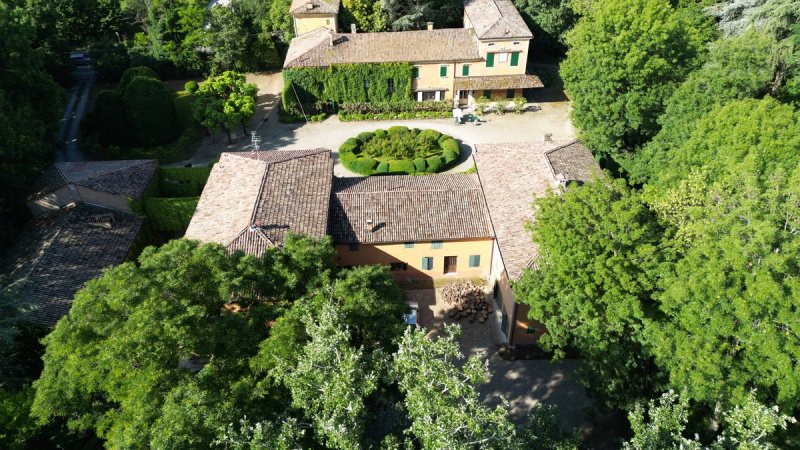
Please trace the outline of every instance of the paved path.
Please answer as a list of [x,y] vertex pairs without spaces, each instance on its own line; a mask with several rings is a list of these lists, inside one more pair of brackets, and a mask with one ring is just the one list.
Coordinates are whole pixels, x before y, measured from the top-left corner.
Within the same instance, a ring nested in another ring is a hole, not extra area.
[[[538,110],[522,114],[488,115],[485,123],[456,125],[452,119],[342,122],[335,115],[320,123],[300,124],[283,124],[278,122],[276,113],[268,114],[257,131],[261,139],[260,149],[288,150],[307,149],[324,147],[333,150],[335,163],[334,173],[338,176],[356,176],[338,163],[338,148],[345,140],[362,132],[402,125],[412,128],[430,128],[452,136],[462,143],[462,157],[460,163],[449,172],[461,172],[470,168],[474,164],[471,155],[474,143],[536,141],[544,139],[545,134],[551,134],[554,140],[564,140],[574,138],[577,134],[569,119],[569,104],[561,101],[537,103]],[[219,156],[219,152],[246,151],[250,149],[250,137],[240,136],[230,145],[226,144],[223,135],[210,137],[191,159],[176,164],[204,165]]]
[[[493,316],[489,316],[493,319],[484,324],[463,320],[456,322],[463,328],[459,341],[462,353],[466,355],[480,355],[487,358],[491,377],[490,381],[478,388],[486,403],[493,406],[499,404],[501,397],[509,401],[509,415],[512,420],[520,424],[525,423],[527,415],[533,407],[539,404],[551,404],[557,406],[561,426],[566,430],[584,430],[590,427],[588,415],[591,402],[584,389],[574,378],[574,373],[581,363],[579,360],[565,360],[555,364],[548,360],[521,360],[511,361],[503,359],[496,354],[500,340],[499,318]],[[454,323],[445,313],[448,307],[434,289],[405,290],[407,301],[418,303],[418,323],[429,331],[429,337],[438,335],[444,323]]]
[[70,90],[70,97],[61,120],[61,124],[56,139],[63,145],[57,150],[54,158],[55,162],[83,161],[87,159],[77,145],[78,137],[80,133],[80,122],[85,114],[95,77],[94,71],[86,65],[75,68],[71,74],[75,84]]

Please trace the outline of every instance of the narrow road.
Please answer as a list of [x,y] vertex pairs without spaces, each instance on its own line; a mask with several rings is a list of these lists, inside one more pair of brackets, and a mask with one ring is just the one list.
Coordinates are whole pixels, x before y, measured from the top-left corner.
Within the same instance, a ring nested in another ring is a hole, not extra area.
[[86,161],[86,157],[78,147],[78,138],[80,131],[80,122],[85,114],[95,77],[94,71],[89,66],[78,66],[73,71],[74,86],[70,91],[70,97],[65,109],[57,136],[58,141],[62,144],[55,154],[55,162]]

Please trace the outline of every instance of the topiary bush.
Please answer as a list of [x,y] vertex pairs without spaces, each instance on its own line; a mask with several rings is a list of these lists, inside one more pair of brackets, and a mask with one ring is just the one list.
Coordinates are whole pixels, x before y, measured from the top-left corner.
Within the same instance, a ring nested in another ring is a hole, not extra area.
[[175,139],[182,130],[178,124],[172,92],[159,80],[147,77],[134,77],[128,85],[123,94],[123,101],[128,122],[132,128],[137,141],[146,146],[155,146],[165,144]]
[[123,148],[128,148],[133,146],[133,136],[125,116],[123,98],[121,94],[115,90],[103,90],[98,93],[94,100],[93,106],[91,110],[94,123],[94,128],[101,145],[105,147],[112,146],[117,146]]
[[122,94],[123,94],[132,80],[137,77],[143,77],[158,80],[160,79],[157,73],[148,67],[140,66],[130,67],[123,72],[117,85],[117,90]]
[[339,157],[343,165],[352,171],[364,175],[391,173],[403,173],[410,174],[439,172],[446,169],[459,160],[460,154],[460,146],[453,138],[434,130],[409,129],[403,126],[396,126],[388,129],[360,133],[357,137],[349,139],[339,147]]
[[366,142],[374,137],[374,133],[370,132],[362,132],[357,135],[357,139],[362,142]]
[[359,174],[367,176],[373,174],[378,163],[375,159],[369,158],[356,158],[350,166],[351,170]]
[[435,173],[439,171],[443,166],[442,162],[442,158],[439,156],[432,156],[426,159],[426,163],[428,167],[427,172],[430,173]]
[[412,174],[416,173],[415,165],[413,161],[409,160],[400,160],[398,161],[390,161],[389,166],[389,171],[392,173],[399,173]]
[[195,81],[194,80],[190,80],[185,83],[184,88],[186,91],[192,94],[196,92],[199,88],[199,84]]

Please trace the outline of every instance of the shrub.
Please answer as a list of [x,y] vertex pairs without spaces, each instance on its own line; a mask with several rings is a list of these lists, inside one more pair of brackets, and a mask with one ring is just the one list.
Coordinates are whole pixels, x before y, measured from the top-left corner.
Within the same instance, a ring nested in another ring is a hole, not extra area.
[[130,67],[123,72],[117,86],[117,90],[122,94],[123,94],[132,80],[137,77],[143,77],[158,80],[160,79],[157,73],[148,67],[140,66]]
[[397,161],[390,161],[389,166],[389,171],[392,173],[401,173],[412,174],[416,173],[414,162],[409,160],[401,160]]
[[374,136],[378,138],[385,138],[387,135],[387,131],[382,129],[381,129],[374,131]]
[[212,165],[205,167],[162,167],[158,169],[159,178],[158,185],[161,195],[165,197],[191,197],[200,196],[206,183],[212,169]]
[[442,155],[442,159],[443,159],[445,165],[449,165],[458,160],[459,156],[459,155],[450,151],[444,151]]
[[122,94],[114,90],[104,90],[99,92],[95,98],[92,109],[92,117],[94,121],[94,129],[101,145],[105,147],[112,146],[116,146],[124,148],[130,148],[133,144],[133,136],[126,117]]
[[500,115],[504,115],[506,112],[507,105],[508,103],[506,99],[502,97],[499,96],[494,98],[495,104],[495,110],[496,114]]
[[192,94],[196,92],[199,88],[199,86],[197,82],[193,80],[190,80],[185,83],[184,88],[186,91]]
[[524,111],[525,104],[527,100],[523,97],[516,97],[512,100],[514,107],[514,113],[517,114],[522,114]]
[[387,131],[389,135],[396,134],[398,134],[409,133],[410,131],[407,127],[403,126],[391,126]]
[[442,158],[439,156],[432,156],[428,158],[427,157],[426,162],[428,167],[427,172],[430,173],[434,173],[438,171],[442,166]]
[[488,107],[489,107],[490,102],[488,98],[484,96],[477,98],[476,100],[475,109],[476,114],[478,115],[482,115],[486,112]]
[[460,147],[458,143],[455,139],[450,138],[440,142],[441,149],[445,152],[451,152],[456,154],[460,156]]
[[340,146],[339,150],[340,154],[343,153],[349,153],[356,154],[360,152],[361,142],[355,138],[349,138]]
[[155,146],[165,144],[175,139],[181,131],[178,124],[172,92],[161,82],[156,79],[144,77],[134,77],[130,82],[124,92],[123,99],[127,121],[132,128],[137,141],[145,146]]
[[371,139],[374,135],[374,133],[370,132],[362,132],[357,135],[357,139],[362,142],[365,142]]
[[383,162],[379,163],[375,171],[377,173],[388,173],[389,169],[389,163],[387,162]]
[[197,197],[189,197],[185,198],[144,198],[144,210],[154,231],[159,232],[183,234],[188,226],[195,211],[199,198]]
[[426,164],[425,159],[419,158],[418,158],[413,161],[415,167],[415,171],[418,173],[422,173],[426,171]]
[[377,164],[378,164],[376,160],[371,158],[357,158],[350,164],[349,168],[353,171],[362,175],[366,175],[367,176],[372,174]]

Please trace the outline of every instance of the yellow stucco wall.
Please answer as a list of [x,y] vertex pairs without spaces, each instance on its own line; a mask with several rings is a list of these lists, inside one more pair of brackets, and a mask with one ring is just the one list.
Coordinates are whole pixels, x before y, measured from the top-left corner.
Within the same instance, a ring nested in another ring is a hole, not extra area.
[[336,16],[332,14],[328,15],[317,14],[311,15],[306,15],[298,14],[293,16],[293,18],[295,29],[295,34],[300,35],[316,29],[322,27],[332,30],[332,31],[337,33]]
[[[444,62],[442,63],[433,63],[419,64],[413,63],[413,65],[419,69],[419,78],[412,80],[412,92],[421,91],[444,90],[444,96],[440,100],[453,99],[454,74],[456,64],[452,62]],[[447,66],[447,73],[445,77],[441,77],[440,72],[442,66]]]
[[[529,47],[529,40],[525,39],[517,39],[519,40],[501,41],[479,41],[479,54],[484,61],[470,65],[470,76],[514,75],[521,74],[525,74]],[[486,67],[486,56],[489,52],[495,54],[493,67]],[[511,52],[519,53],[518,66],[511,66]],[[501,61],[501,52],[507,55],[505,61]]]
[[[536,343],[545,331],[545,327],[538,322],[528,319],[528,306],[516,303],[514,293],[504,268],[498,245],[494,245],[490,281],[495,285],[495,301],[498,305],[498,310],[506,316],[507,323],[505,335],[511,345],[523,345]],[[535,333],[528,333],[529,326],[534,329]]]
[[[353,266],[375,264],[388,265],[393,262],[403,262],[408,264],[408,270],[393,272],[396,278],[402,279],[455,277],[460,278],[488,278],[490,273],[493,239],[477,239],[471,240],[444,241],[441,249],[433,249],[430,241],[414,243],[413,248],[406,248],[404,243],[370,245],[362,243],[357,251],[351,251],[348,245],[336,245],[337,264],[341,266]],[[457,269],[456,273],[444,275],[444,262],[445,256],[457,256]],[[422,261],[423,257],[433,257],[433,270],[423,270]],[[480,255],[480,263],[478,268],[469,268],[469,259],[470,255]]]

